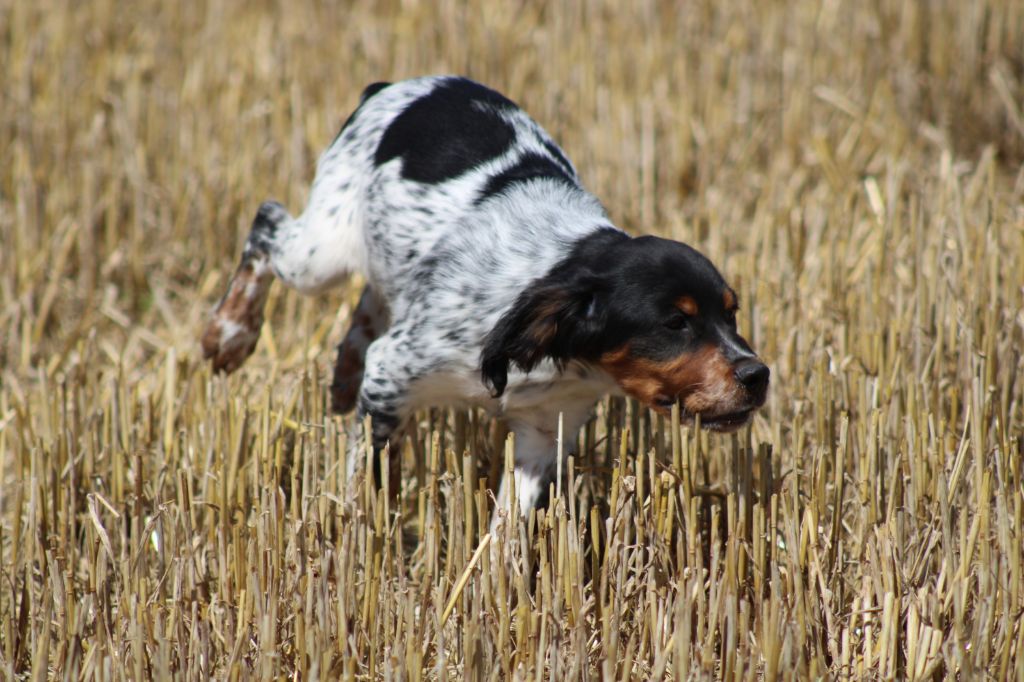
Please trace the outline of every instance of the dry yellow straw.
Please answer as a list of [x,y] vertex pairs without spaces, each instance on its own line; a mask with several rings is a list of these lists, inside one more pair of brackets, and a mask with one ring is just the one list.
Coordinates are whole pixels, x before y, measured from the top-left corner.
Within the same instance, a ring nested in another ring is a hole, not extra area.
[[441,620],[441,625],[445,624],[453,609],[457,600],[469,579],[471,573],[485,550],[489,544],[491,539],[491,534],[487,533],[483,537],[480,544],[474,553],[455,586],[444,611]]

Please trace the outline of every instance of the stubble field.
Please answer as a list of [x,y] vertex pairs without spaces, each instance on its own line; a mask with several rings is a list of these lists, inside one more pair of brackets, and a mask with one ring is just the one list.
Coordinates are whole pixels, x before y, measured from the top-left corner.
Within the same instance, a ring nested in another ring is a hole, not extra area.
[[[1024,172],[1024,5],[1018,2],[653,2],[481,3],[398,1],[318,3],[0,0],[0,677],[7,679],[943,679],[1024,679]],[[259,201],[273,196],[298,212],[318,158],[370,82],[445,71],[468,75],[510,95],[555,136],[620,227],[684,240],[710,256],[740,293],[740,328],[773,370],[769,402],[749,428],[729,437],[694,433],[622,400],[603,401],[572,451],[569,486],[548,512],[488,536],[492,501],[485,489],[505,468],[503,430],[476,412],[436,410],[421,414],[403,454],[404,483],[396,500],[345,478],[346,419],[330,416],[328,390],[333,357],[360,283],[308,300],[275,284],[259,349],[240,372],[214,377],[201,359],[197,336],[231,273]]]

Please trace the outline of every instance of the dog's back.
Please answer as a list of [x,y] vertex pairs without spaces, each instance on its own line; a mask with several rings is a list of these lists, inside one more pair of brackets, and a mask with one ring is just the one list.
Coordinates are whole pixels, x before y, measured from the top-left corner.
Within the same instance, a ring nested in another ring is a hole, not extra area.
[[[575,169],[543,129],[510,100],[484,86],[459,77],[426,77],[393,84],[375,84],[366,89],[360,104],[320,159],[308,207],[299,219],[307,230],[335,230],[339,246],[332,257],[349,261],[348,269],[363,272],[384,299],[394,301],[422,261],[433,256],[436,246],[488,202],[507,197],[511,190],[532,179],[580,191]],[[486,221],[489,216],[485,211],[475,222]]]

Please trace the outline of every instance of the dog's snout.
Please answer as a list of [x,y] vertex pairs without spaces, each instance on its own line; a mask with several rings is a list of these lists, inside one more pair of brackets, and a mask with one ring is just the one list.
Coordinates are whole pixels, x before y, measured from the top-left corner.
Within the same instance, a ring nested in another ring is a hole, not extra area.
[[735,376],[738,382],[754,395],[763,395],[767,388],[770,376],[770,370],[765,364],[755,359],[742,362],[735,368]]

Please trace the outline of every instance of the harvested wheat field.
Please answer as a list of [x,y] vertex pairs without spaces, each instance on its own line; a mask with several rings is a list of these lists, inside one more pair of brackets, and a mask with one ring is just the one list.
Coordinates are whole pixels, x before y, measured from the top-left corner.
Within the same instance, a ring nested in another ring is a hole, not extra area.
[[[0,677],[7,679],[987,679],[1024,679],[1024,4],[1008,0],[965,2],[567,2],[537,3],[379,2],[313,3],[0,0]],[[706,252],[740,293],[740,328],[773,371],[768,402],[750,426],[730,436],[696,432],[622,399],[606,399],[567,453],[568,482],[547,510],[490,536],[491,486],[505,467],[505,432],[482,413],[441,409],[421,413],[402,454],[403,481],[397,497],[345,476],[346,430],[354,418],[330,415],[328,389],[335,353],[362,282],[310,300],[275,283],[258,351],[237,374],[216,376],[202,359],[197,337],[235,266],[257,205],[271,196],[300,211],[318,158],[370,82],[443,72],[463,73],[513,97],[558,139],[618,226],[679,239]]]

